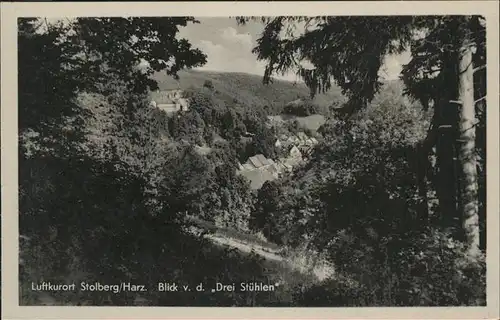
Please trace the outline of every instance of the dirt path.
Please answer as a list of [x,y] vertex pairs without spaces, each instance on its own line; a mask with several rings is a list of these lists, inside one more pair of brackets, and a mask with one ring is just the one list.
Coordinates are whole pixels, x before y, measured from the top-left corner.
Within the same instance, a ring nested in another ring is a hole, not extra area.
[[252,252],[272,262],[281,263],[293,270],[313,275],[319,282],[330,277],[334,274],[334,267],[330,264],[323,260],[315,260],[312,256],[314,255],[303,252],[287,257],[279,254],[280,247],[272,243],[254,242],[248,239],[247,235],[238,236],[238,234],[233,232],[229,235],[223,232],[216,232],[205,235],[205,237],[214,243],[223,246],[233,248],[243,253],[250,253]]
[[205,237],[216,243],[221,245],[225,245],[229,247],[234,248],[242,252],[247,253],[251,253],[252,251],[266,259],[274,261],[284,261],[284,257],[278,255],[276,251],[273,252],[272,250],[256,244],[242,241],[222,235],[212,234]]

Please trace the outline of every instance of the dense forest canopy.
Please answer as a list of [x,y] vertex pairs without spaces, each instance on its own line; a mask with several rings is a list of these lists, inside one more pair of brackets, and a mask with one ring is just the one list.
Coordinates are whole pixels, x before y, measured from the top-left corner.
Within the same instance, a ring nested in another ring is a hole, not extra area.
[[[56,304],[125,305],[272,306],[406,306],[485,305],[485,85],[485,20],[476,16],[386,17],[278,17],[258,19],[265,26],[253,52],[267,64],[262,84],[252,75],[191,71],[207,62],[207,56],[177,35],[180,27],[198,22],[192,17],[140,18],[82,18],[49,25],[45,19],[19,19],[19,157],[21,260],[20,270],[21,304],[40,304],[44,297],[29,290],[31,282],[44,278],[64,282],[96,280],[107,282],[127,280],[154,286],[163,279],[208,285],[220,282],[254,281],[285,284],[280,292],[254,294],[195,292],[166,297],[152,290],[143,296],[131,292],[108,296],[96,293],[54,294]],[[255,253],[217,246],[209,237],[222,231],[281,248],[280,259],[318,257],[333,265],[336,272],[320,279],[312,271],[274,262]],[[151,106],[151,97],[178,84],[189,101],[188,111],[169,113]],[[384,55],[411,50],[412,60],[403,67],[400,81],[380,81],[378,74]],[[247,165],[263,166],[267,168],[282,162],[287,168],[255,190],[242,172]],[[271,80],[273,74],[296,69],[305,86]],[[301,21],[315,26],[297,35],[285,31],[288,24]],[[200,220],[209,228],[198,233]],[[298,62],[307,61],[315,68],[307,68]],[[307,147],[299,140],[315,142]],[[136,67],[146,60],[147,68]],[[237,18],[241,24],[251,18]],[[300,154],[299,162],[291,155]]]

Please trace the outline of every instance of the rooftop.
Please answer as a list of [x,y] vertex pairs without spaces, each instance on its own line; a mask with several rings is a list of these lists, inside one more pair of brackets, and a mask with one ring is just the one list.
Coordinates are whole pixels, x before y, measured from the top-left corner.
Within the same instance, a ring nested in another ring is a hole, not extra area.
[[250,157],[246,163],[249,164],[253,165],[255,168],[259,168],[265,166],[267,166],[273,163],[273,161],[269,159],[268,160],[265,156],[261,154],[257,154],[257,155]]
[[241,171],[240,174],[250,181],[250,188],[254,190],[259,189],[261,188],[263,184],[267,181],[273,180],[277,177],[269,170],[265,169],[261,170],[259,170]]

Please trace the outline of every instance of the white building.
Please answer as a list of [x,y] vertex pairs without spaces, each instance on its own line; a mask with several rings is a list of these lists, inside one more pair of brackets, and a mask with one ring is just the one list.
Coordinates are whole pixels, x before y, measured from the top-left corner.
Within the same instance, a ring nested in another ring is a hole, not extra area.
[[184,112],[189,110],[189,100],[183,97],[183,91],[179,89],[174,90],[167,90],[156,93],[153,99],[150,104],[152,107],[156,107],[168,113],[178,112],[183,110]]

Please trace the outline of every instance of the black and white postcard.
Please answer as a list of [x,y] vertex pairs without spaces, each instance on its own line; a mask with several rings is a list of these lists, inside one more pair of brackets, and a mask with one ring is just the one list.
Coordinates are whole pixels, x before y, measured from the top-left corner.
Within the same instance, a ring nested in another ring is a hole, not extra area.
[[450,2],[368,2],[100,3],[2,3],[2,302],[6,319],[86,318],[298,318],[497,318],[499,310],[499,216],[498,3],[488,1]]

